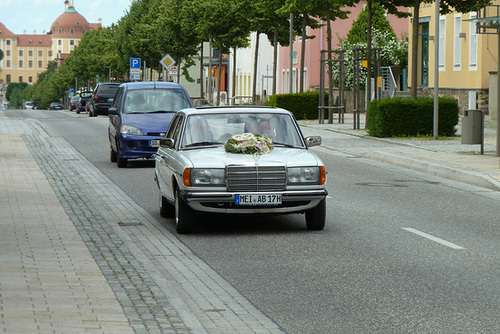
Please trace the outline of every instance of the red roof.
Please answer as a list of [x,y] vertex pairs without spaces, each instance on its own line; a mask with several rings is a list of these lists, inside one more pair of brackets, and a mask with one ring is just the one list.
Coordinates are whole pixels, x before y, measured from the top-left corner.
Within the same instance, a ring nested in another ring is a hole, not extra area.
[[0,37],[4,38],[7,37],[15,37],[17,36],[13,33],[8,29],[7,29],[5,25],[0,22]]
[[32,35],[24,34],[22,35],[17,35],[17,42],[18,46],[26,47],[33,46],[40,46],[49,47],[52,45],[51,40],[52,37],[49,35]]

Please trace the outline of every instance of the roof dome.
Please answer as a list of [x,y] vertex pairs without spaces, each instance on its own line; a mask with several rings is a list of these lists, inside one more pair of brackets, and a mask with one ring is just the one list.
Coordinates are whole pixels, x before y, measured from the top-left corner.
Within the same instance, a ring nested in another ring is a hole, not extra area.
[[81,38],[84,33],[90,29],[90,25],[84,16],[83,16],[76,11],[73,6],[69,6],[64,13],[59,16],[54,22],[51,27],[51,32],[54,37],[61,37],[72,38],[70,37]]

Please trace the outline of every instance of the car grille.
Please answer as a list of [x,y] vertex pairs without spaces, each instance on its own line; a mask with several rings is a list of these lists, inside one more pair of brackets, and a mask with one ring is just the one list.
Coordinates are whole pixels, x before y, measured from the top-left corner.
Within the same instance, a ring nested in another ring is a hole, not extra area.
[[286,186],[286,170],[284,166],[227,166],[227,183],[228,191],[257,191],[262,192],[283,191]]

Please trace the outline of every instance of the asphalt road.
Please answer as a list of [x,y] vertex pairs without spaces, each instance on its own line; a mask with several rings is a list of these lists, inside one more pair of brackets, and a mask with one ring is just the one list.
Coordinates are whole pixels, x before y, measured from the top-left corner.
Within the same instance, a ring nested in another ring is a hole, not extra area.
[[[300,215],[272,217],[262,219],[222,217],[200,219],[197,232],[192,235],[178,235],[180,239],[289,333],[500,333],[500,266],[498,258],[500,253],[499,200],[483,195],[479,189],[320,148],[314,148],[327,165],[329,197],[327,207],[327,224],[324,231],[312,232],[305,229],[304,217]],[[120,169],[109,161],[106,117],[90,118],[86,115],[57,111],[11,111],[11,116],[36,118],[51,136],[64,138],[159,221],[157,188],[153,180],[154,163],[146,161],[130,162],[128,169]],[[167,229],[175,233],[173,222],[165,220]]]

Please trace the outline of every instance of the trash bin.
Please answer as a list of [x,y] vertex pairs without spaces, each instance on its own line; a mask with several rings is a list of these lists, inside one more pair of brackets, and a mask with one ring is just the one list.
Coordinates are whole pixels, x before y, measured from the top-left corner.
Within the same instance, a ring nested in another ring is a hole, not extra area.
[[484,132],[483,118],[483,114],[481,110],[464,110],[464,116],[462,120],[462,144],[483,144]]

